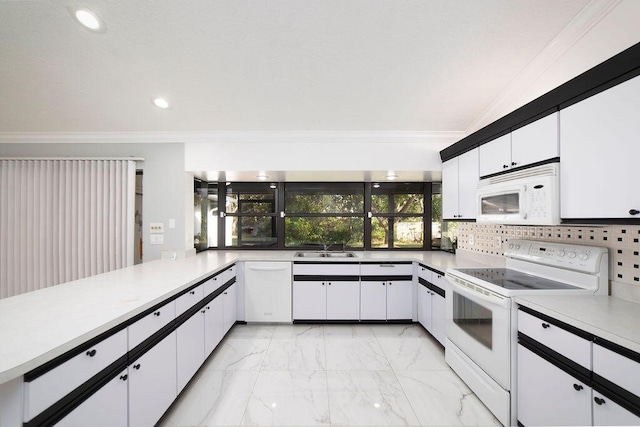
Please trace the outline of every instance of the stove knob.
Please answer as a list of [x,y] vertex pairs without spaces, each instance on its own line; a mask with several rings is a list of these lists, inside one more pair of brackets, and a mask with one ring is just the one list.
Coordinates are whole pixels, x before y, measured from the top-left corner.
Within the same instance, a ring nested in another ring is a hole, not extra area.
[[509,244],[509,249],[513,249],[514,244],[513,246],[513,244]]
[[587,260],[588,256],[586,253],[584,253],[580,255],[580,259],[583,260]]
[[576,257],[576,253],[572,251],[568,253],[568,257],[572,259]]
[[516,250],[519,250],[520,249],[520,245],[516,244],[515,247]]
[[565,252],[564,250],[560,250],[559,252],[558,250],[558,255],[559,257],[563,257],[565,256]]

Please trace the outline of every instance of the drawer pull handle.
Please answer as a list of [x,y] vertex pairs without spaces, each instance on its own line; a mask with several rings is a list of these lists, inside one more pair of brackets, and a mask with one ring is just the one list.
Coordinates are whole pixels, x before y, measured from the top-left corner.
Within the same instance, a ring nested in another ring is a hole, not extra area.
[[140,364],[136,364],[132,366],[134,367],[133,368],[137,370],[139,370],[141,366]]
[[122,381],[126,381],[128,377],[128,375],[124,374],[126,375],[121,375],[120,378]]
[[227,295],[227,292],[224,292],[224,295]]
[[629,214],[632,215],[636,215],[640,214],[640,210],[632,209],[630,211],[629,209]]
[[579,391],[583,389],[583,386],[578,384],[573,384],[573,388],[577,391]]
[[204,308],[202,311],[201,309],[201,313],[205,313],[205,312]]
[[189,292],[192,296],[193,295],[195,294],[195,290],[194,292],[193,290]]
[[207,306],[206,309],[209,310],[210,308],[210,306]]
[[153,313],[155,317],[156,316],[160,316],[161,312],[160,314],[160,311],[155,312]]
[[542,323],[542,327],[545,329],[549,328],[551,326],[547,323]]
[[86,352],[86,356],[87,355],[90,357],[94,357],[96,354],[98,352],[94,349],[91,350]]
[[382,285],[385,286],[387,284],[383,282]]
[[594,397],[594,400],[596,404],[601,405],[602,405],[606,403],[605,400],[598,397]]
[[331,282],[328,282],[328,285],[331,286]]

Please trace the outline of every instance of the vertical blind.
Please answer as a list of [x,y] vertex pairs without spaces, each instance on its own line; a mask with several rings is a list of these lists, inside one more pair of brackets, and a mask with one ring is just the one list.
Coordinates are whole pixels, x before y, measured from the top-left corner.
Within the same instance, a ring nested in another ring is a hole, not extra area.
[[9,159],[0,161],[0,299],[128,266],[133,264],[133,232],[135,189],[135,162],[130,160],[31,160]]

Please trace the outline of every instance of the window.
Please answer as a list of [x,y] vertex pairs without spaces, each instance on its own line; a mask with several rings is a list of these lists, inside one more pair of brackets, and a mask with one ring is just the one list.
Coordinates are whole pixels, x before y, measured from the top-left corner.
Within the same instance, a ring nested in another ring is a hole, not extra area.
[[285,218],[284,234],[285,238],[285,247],[321,247],[325,245],[336,245],[340,247],[364,247],[364,183],[286,183],[285,188],[285,200],[284,204]]
[[371,196],[371,248],[423,248],[425,239],[425,208],[424,204],[425,198],[424,183],[381,183],[372,185]]
[[276,214],[277,210],[276,199],[276,189],[265,183],[232,183],[226,186],[225,205],[225,218],[224,225],[225,247],[277,247],[277,239]]
[[208,183],[196,179],[194,182],[194,246],[197,251],[205,250],[209,247],[208,242],[208,222],[209,200],[207,196],[208,187]]

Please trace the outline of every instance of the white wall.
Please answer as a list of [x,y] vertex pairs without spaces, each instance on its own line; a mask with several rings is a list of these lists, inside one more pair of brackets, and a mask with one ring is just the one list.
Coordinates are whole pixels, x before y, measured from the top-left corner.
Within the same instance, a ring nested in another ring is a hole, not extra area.
[[[187,243],[193,232],[193,223],[188,229],[185,204],[191,196],[191,206],[193,202],[193,183],[190,187],[185,184],[189,177],[185,177],[184,160],[184,144],[174,143],[141,144],[99,143],[84,144],[80,143],[65,144],[53,143],[21,143],[17,144],[0,144],[0,157],[141,157],[145,159],[143,165],[143,262],[159,259],[163,250],[173,250],[182,251],[193,248],[192,239],[189,247]],[[164,222],[165,226],[164,245],[149,245],[149,222]],[[176,229],[168,229],[168,219],[176,219]]]

